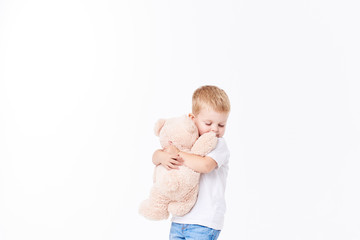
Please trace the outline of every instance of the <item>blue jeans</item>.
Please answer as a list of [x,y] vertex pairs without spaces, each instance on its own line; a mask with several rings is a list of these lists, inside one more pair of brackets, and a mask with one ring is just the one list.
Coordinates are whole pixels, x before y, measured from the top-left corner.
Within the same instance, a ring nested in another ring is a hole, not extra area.
[[171,226],[169,238],[169,240],[216,240],[220,234],[220,230],[217,230],[203,226],[194,224],[183,224],[175,223],[173,222]]

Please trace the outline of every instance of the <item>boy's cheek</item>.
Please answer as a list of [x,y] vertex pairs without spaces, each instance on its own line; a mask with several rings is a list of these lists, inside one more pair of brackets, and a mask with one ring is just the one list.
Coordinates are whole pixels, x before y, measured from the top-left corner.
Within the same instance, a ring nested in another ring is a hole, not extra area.
[[199,130],[201,136],[202,134],[210,132],[212,130],[209,128],[202,128],[200,129]]

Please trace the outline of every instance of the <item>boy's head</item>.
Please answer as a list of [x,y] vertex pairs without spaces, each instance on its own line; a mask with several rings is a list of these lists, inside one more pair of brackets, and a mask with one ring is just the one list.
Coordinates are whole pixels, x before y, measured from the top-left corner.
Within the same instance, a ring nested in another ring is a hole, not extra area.
[[196,90],[193,94],[192,101],[192,112],[189,116],[192,118],[199,130],[199,135],[212,131],[216,133],[217,137],[221,137],[224,135],[226,126],[227,119],[230,111],[230,102],[228,97],[225,91],[215,86],[202,86]]

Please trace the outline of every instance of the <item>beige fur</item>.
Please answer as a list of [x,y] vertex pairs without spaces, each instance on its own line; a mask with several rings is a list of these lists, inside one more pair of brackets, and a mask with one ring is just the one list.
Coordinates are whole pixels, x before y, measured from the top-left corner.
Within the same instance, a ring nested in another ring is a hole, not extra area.
[[[144,200],[140,205],[139,211],[141,215],[152,220],[158,220],[167,219],[170,213],[177,216],[182,216],[189,212],[196,202],[198,191],[200,174],[185,166],[180,166],[179,169],[169,170],[165,169],[162,165],[157,165],[154,170],[154,182],[148,199]],[[169,141],[181,151],[188,152],[204,156],[214,149],[217,143],[217,139],[214,133],[206,133],[199,137],[197,128],[193,121],[188,116],[184,116],[165,120],[161,118],[155,125],[155,133],[159,138],[162,147],[169,146]]]

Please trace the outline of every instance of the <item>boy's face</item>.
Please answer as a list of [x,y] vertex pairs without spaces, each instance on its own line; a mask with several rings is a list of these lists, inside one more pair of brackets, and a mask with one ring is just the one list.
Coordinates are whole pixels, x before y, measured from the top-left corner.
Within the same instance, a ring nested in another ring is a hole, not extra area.
[[199,135],[201,135],[208,132],[215,132],[218,138],[223,137],[224,134],[229,113],[227,112],[217,112],[213,110],[207,108],[202,109],[196,117],[193,113],[189,114],[189,115],[196,125],[199,131]]

